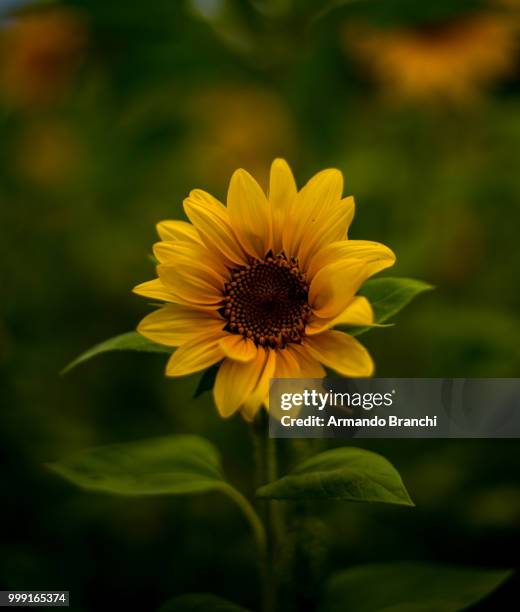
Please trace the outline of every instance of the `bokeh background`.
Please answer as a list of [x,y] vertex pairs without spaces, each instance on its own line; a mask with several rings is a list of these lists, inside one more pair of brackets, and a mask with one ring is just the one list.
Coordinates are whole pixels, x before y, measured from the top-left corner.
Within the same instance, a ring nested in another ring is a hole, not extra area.
[[[396,326],[365,335],[380,376],[512,377],[520,375],[519,283],[520,174],[517,169],[520,135],[519,7],[516,1],[441,0],[435,3],[373,0],[318,2],[314,0],[156,0],[152,2],[77,0],[37,4],[0,0],[0,488],[0,589],[70,589],[73,610],[154,609],[167,597],[203,589],[255,608],[257,599],[253,541],[242,517],[223,497],[129,500],[85,494],[56,479],[43,465],[81,448],[174,432],[203,434],[219,446],[231,480],[251,492],[252,454],[248,427],[238,418],[220,421],[208,395],[192,399],[198,378],[164,379],[164,356],[120,353],[101,357],[60,378],[59,371],[79,352],[108,337],[133,329],[150,307],[130,291],[134,285],[154,276],[150,254],[157,220],[182,217],[182,201],[191,188],[201,187],[224,199],[231,171],[243,166],[265,183],[271,159],[282,155],[291,163],[300,185],[319,169],[336,166],[344,172],[347,193],[356,196],[357,212],[351,237],[383,241],[398,253],[395,275],[418,277],[437,286],[398,316]],[[330,549],[323,557],[323,572],[355,562],[412,559],[500,567],[516,567],[520,542],[519,442],[513,440],[379,441],[356,442],[386,455],[400,470],[418,508],[400,509],[328,503],[311,507],[322,522],[312,529]],[[515,578],[477,610],[511,610],[506,597],[520,593]],[[288,509],[291,529],[300,529],[306,514]]]

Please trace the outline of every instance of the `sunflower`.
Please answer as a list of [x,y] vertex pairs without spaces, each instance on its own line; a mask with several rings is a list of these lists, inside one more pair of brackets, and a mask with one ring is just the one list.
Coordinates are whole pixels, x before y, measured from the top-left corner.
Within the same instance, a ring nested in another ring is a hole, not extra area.
[[372,72],[375,77],[388,92],[403,98],[430,99],[444,99],[461,102],[474,99],[482,89],[501,78],[508,76],[514,70],[518,28],[516,22],[507,15],[499,13],[481,13],[457,18],[448,22],[430,25],[391,29],[379,29],[366,26],[346,27],[344,38],[346,48],[354,53]]
[[324,365],[347,377],[367,377],[373,374],[374,364],[367,350],[351,335],[333,328],[340,325],[372,325],[373,312],[367,298],[355,295],[368,277],[394,264],[395,256],[389,248],[377,242],[346,239],[354,213],[353,197],[342,198],[343,178],[340,170],[330,169],[317,173],[299,192],[289,166],[279,158],[272,163],[268,197],[246,170],[235,170],[229,185],[226,206],[204,191],[195,189],[184,202],[184,210],[191,223],[179,220],[163,221],[157,227],[161,241],[154,245],[158,278],[136,286],[133,292],[166,303],[140,321],[138,332],[152,341],[177,348],[167,363],[166,375],[176,377],[187,375],[220,363],[213,390],[216,407],[223,418],[239,411],[250,421],[263,404],[267,407],[270,378],[320,378],[325,376]]

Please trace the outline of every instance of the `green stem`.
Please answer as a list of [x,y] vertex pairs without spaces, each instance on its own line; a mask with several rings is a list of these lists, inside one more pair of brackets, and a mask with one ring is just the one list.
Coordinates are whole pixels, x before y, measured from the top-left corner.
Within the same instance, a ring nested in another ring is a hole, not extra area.
[[273,592],[271,585],[269,557],[266,531],[262,521],[250,502],[236,489],[229,485],[224,485],[221,490],[228,495],[238,506],[251,526],[258,551],[260,572],[262,588],[262,608],[263,612],[274,612]]
[[259,516],[249,501],[236,489],[234,487],[225,485],[223,490],[239,507],[251,526],[259,553],[263,554],[263,552],[267,550],[267,539],[264,526]]
[[[268,504],[269,520],[275,547],[278,548],[284,537],[285,533],[285,518],[283,512],[283,507],[281,502],[274,500],[270,500]],[[266,469],[267,477],[266,482],[272,482],[278,479],[278,463],[277,458],[276,439],[270,438],[267,430],[266,445]]]
[[[257,473],[257,486],[261,486],[278,478],[276,447],[276,440],[269,437],[269,425],[268,416],[265,411],[261,411],[253,423],[252,427]],[[275,500],[262,501],[263,514],[267,527],[267,543],[271,600],[272,609],[276,610],[276,602],[277,584],[275,567],[277,554],[280,549],[280,545],[285,535],[284,517],[282,511],[282,503]]]
[[252,438],[254,450],[254,457],[256,474],[256,488],[258,488],[267,482],[267,469],[266,462],[265,441],[262,432],[262,427],[257,416],[257,420],[254,421],[251,428]]

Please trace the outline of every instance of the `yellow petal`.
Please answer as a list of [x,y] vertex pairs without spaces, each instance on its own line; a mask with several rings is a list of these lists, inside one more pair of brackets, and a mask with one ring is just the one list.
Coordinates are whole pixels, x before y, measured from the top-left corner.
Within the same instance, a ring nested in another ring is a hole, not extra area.
[[[273,378],[296,379],[302,375],[300,369],[300,362],[296,354],[289,350],[289,348],[276,350],[276,360]],[[279,420],[282,416],[283,412],[277,404],[271,407],[268,396],[264,402],[271,415]],[[299,392],[303,390],[304,383],[300,380],[295,380],[290,385],[290,389],[296,388],[294,392]]]
[[276,351],[276,363],[273,378],[295,378],[299,376],[300,370],[299,363],[294,354],[286,349],[283,349]]
[[213,335],[202,334],[183,344],[173,353],[168,362],[166,368],[166,376],[177,377],[187,375],[208,368],[222,359],[224,355],[219,343],[225,332],[221,332]]
[[312,335],[320,333],[326,329],[334,327],[338,325],[365,326],[372,326],[374,317],[372,308],[366,297],[362,296],[356,296],[346,308],[337,317],[328,319],[322,319],[317,317],[311,320],[306,329],[306,333]]
[[347,197],[339,201],[339,203],[328,209],[325,209],[319,213],[315,226],[304,233],[298,256],[301,268],[305,270],[309,262],[315,254],[331,243],[346,239],[348,229],[354,216],[355,208],[354,197]]
[[226,356],[231,359],[242,362],[248,362],[255,358],[258,350],[253,341],[238,334],[229,334],[221,340],[220,345]]
[[392,250],[386,246],[378,242],[357,240],[343,240],[332,243],[318,251],[311,261],[307,271],[307,278],[312,279],[317,272],[323,267],[340,259],[359,259],[364,261],[367,265],[367,278],[386,268],[391,266],[395,263],[396,257]]
[[334,320],[334,325],[346,325],[359,326],[372,325],[374,318],[373,310],[371,305],[367,298],[363,296],[356,296],[346,309]]
[[274,160],[271,166],[269,192],[269,201],[273,207],[280,208],[287,208],[297,193],[297,187],[291,169],[285,160],[279,158]]
[[265,355],[262,351],[258,351],[254,359],[245,363],[229,359],[225,359],[218,371],[213,391],[215,403],[221,416],[225,418],[230,416],[240,408],[244,403],[257,384],[265,361]]
[[194,262],[183,261],[181,265],[174,266],[161,264],[157,267],[157,271],[163,283],[175,296],[176,300],[184,303],[202,306],[207,306],[211,305],[216,308],[221,304],[222,298],[222,290],[216,287],[217,281],[198,264]]
[[274,350],[259,348],[259,353],[263,354],[262,365],[262,369],[256,386],[244,403],[241,412],[245,420],[252,421],[263,403],[267,406],[268,402],[269,386],[271,378],[273,377],[276,363],[276,351]]
[[180,220],[166,220],[158,223],[156,227],[159,235],[162,241],[180,240],[193,242],[201,244],[201,241],[197,231],[194,226],[187,222]]
[[366,278],[366,264],[360,259],[343,259],[323,267],[314,277],[309,288],[309,302],[315,315],[321,318],[327,319],[335,317],[345,310]]
[[227,209],[211,195],[201,190],[192,190],[188,198],[184,199],[184,211],[197,230],[204,244],[217,256],[224,257],[230,264],[244,264],[247,259],[232,229]]
[[187,260],[189,264],[197,265],[201,270],[208,282],[217,281],[217,286],[222,287],[224,281],[229,277],[229,270],[219,258],[212,257],[211,253],[204,245],[182,241],[169,241],[154,244],[153,249],[154,255],[159,262],[162,263],[181,266]]
[[302,378],[320,378],[325,377],[326,373],[322,365],[313,357],[310,354],[306,348],[297,344],[291,344],[285,349],[292,353],[292,354],[297,361],[299,366],[299,376]]
[[247,403],[242,412],[246,419],[250,414],[254,415],[263,403],[269,410],[269,383],[272,378],[296,378],[300,376],[300,368],[299,361],[293,353],[287,349],[270,350],[269,358],[264,369],[262,384],[259,384],[255,392]]
[[276,255],[283,249],[282,240],[282,236],[283,230],[287,216],[292,208],[293,202],[297,194],[297,187],[293,175],[289,166],[285,160],[281,159],[275,159],[271,165],[269,195],[269,203],[271,208],[273,239],[273,249]]
[[211,336],[222,331],[226,323],[215,311],[197,311],[181,304],[169,304],[149,314],[139,323],[137,330],[140,334],[153,341],[164,345],[177,347],[203,334]]
[[169,302],[175,301],[174,296],[167,289],[159,278],[158,278],[142,283],[133,288],[133,292],[139,295]]
[[232,227],[242,246],[246,252],[255,257],[263,258],[272,246],[271,236],[272,230],[270,212],[265,194],[252,176],[243,169],[236,170],[231,179],[228,192],[227,207]]
[[331,368],[344,376],[353,377],[363,377],[372,376],[374,369],[374,364],[367,350],[354,338],[342,332],[333,330],[329,330],[315,336],[305,338],[303,345],[307,348],[311,355],[326,366]]
[[290,256],[297,256],[304,234],[311,232],[316,228],[316,221],[324,211],[339,203],[343,188],[343,176],[339,170],[329,169],[321,172],[312,177],[304,187],[299,191],[292,207],[288,221],[284,226],[283,244],[285,253]]

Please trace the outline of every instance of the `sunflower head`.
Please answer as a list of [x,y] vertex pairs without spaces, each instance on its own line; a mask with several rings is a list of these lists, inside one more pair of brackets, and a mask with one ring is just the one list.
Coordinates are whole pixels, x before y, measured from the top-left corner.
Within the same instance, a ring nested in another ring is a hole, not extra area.
[[244,170],[236,170],[230,182],[226,206],[204,191],[193,190],[183,204],[189,222],[175,220],[158,223],[160,241],[154,246],[158,277],[135,287],[135,293],[163,301],[164,305],[144,318],[137,330],[149,340],[177,348],[167,363],[167,376],[184,376],[220,363],[214,386],[214,399],[220,414],[226,418],[238,410],[249,420],[268,402],[269,380],[274,377],[323,377],[327,366],[346,376],[363,377],[372,375],[374,366],[370,355],[356,339],[333,327],[353,325],[372,325],[372,309],[367,299],[356,294],[366,278],[396,262],[393,252],[381,243],[348,239],[347,233],[354,214],[353,197],[343,198],[343,176],[338,170],[326,170],[315,175],[299,192],[287,163],[279,159],[272,163],[268,195],[264,193],[255,180]]
[[227,321],[229,331],[251,340],[258,346],[264,346],[274,348],[285,348],[288,344],[301,342],[305,334],[305,326],[312,312],[308,300],[309,287],[305,274],[301,271],[295,258],[288,259],[284,252],[274,256],[271,250],[264,259],[254,258],[250,264],[232,269],[230,278],[224,285],[224,305],[220,312]]

